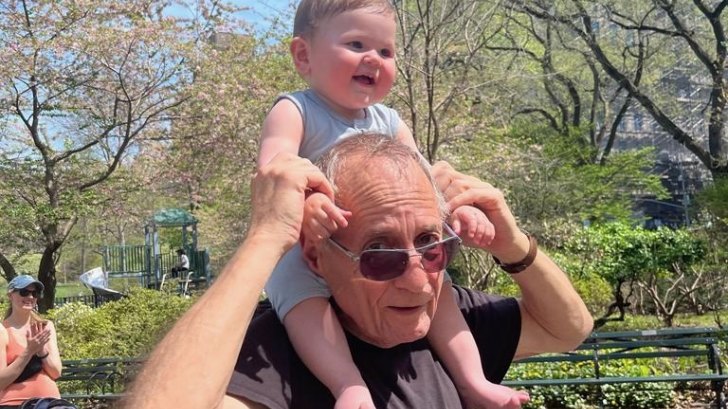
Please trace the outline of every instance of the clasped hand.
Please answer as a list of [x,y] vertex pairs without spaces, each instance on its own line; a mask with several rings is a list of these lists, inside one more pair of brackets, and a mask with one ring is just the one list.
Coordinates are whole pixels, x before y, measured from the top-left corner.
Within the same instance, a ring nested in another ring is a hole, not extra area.
[[45,355],[44,349],[51,336],[51,332],[49,328],[47,328],[45,324],[40,322],[30,323],[30,328],[26,334],[27,344],[27,349],[30,354],[41,355]]

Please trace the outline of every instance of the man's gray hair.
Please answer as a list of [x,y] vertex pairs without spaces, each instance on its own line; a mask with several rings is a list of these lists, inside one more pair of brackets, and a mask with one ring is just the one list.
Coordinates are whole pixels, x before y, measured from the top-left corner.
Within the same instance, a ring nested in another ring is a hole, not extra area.
[[441,218],[444,222],[450,214],[445,200],[430,172],[431,166],[420,153],[405,145],[389,136],[373,133],[351,136],[350,137],[333,146],[317,160],[316,164],[330,182],[336,195],[341,189],[337,186],[337,177],[346,168],[347,162],[351,159],[365,163],[373,159],[383,159],[392,164],[394,169],[402,173],[406,172],[411,161],[415,162],[427,177],[435,193]]

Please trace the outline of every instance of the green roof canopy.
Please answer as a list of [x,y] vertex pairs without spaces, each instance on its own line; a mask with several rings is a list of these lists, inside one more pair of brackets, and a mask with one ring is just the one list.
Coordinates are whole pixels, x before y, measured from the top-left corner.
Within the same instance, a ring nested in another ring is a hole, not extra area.
[[178,208],[170,208],[166,209],[162,209],[155,213],[152,220],[154,224],[163,227],[180,227],[194,225],[197,223],[197,219],[186,210]]

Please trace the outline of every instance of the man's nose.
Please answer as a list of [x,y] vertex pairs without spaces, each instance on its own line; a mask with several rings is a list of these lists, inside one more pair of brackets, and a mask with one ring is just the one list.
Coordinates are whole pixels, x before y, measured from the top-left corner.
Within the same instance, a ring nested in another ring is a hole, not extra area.
[[394,285],[399,288],[406,289],[410,291],[417,292],[421,291],[431,285],[430,280],[435,273],[430,273],[426,271],[422,263],[422,255],[413,251],[408,258],[407,266],[404,273],[400,276],[394,279]]

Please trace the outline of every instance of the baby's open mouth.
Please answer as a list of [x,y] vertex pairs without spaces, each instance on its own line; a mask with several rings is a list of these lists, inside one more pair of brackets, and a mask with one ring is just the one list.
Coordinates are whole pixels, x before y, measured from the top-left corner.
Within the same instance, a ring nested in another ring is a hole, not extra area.
[[353,77],[355,81],[367,85],[372,85],[374,84],[374,80],[372,77],[364,75],[357,75]]

